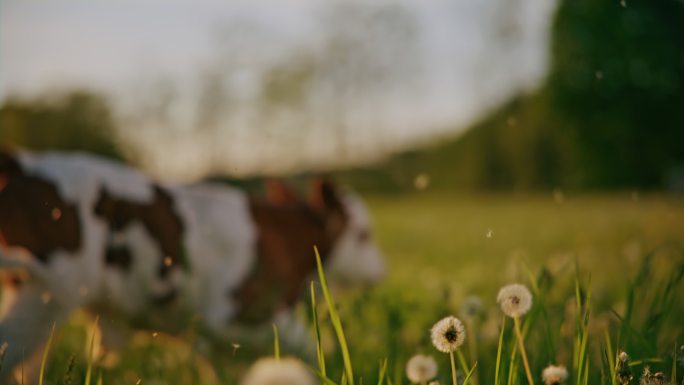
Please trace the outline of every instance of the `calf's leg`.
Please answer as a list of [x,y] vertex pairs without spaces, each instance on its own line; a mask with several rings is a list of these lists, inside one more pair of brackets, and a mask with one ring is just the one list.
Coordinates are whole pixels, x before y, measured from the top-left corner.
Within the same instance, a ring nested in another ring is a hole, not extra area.
[[[64,321],[71,311],[53,298],[43,285],[36,283],[28,282],[17,287],[4,286],[0,308],[4,311],[0,316],[0,345],[6,344],[4,356],[0,370],[0,383],[7,383],[14,368],[18,366],[22,360],[29,358],[46,342],[51,332],[53,325],[58,326]],[[35,373],[25,373],[24,383],[29,383],[36,380]]]

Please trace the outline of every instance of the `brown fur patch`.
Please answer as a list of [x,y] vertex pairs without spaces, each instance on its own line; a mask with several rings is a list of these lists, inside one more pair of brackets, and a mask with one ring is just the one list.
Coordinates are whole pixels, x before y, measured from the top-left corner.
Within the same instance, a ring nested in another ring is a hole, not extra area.
[[[103,219],[115,230],[120,230],[137,221],[143,225],[149,234],[157,243],[162,253],[159,263],[159,273],[161,277],[165,277],[173,267],[180,266],[187,268],[182,241],[184,228],[181,219],[175,210],[174,202],[170,194],[162,188],[154,185],[155,195],[151,203],[142,203],[111,195],[107,190],[102,190],[95,206],[95,214]],[[130,260],[120,267],[126,269],[130,266]]]
[[41,261],[46,263],[50,254],[59,250],[73,252],[79,249],[81,245],[81,225],[76,206],[67,202],[60,194],[54,183],[41,177],[27,174],[23,172],[16,161],[9,154],[3,153],[0,156],[0,181],[2,185],[0,189],[0,241],[5,246],[16,246],[25,248]]
[[251,273],[238,289],[230,294],[237,301],[239,310],[237,320],[246,323],[258,323],[268,321],[278,309],[293,306],[298,298],[307,278],[315,269],[316,263],[313,254],[313,245],[317,246],[323,259],[327,259],[334,243],[341,234],[346,223],[347,218],[340,205],[330,206],[324,212],[304,202],[289,202],[285,204],[272,203],[258,198],[250,198],[250,208],[258,233],[257,247],[258,259]]

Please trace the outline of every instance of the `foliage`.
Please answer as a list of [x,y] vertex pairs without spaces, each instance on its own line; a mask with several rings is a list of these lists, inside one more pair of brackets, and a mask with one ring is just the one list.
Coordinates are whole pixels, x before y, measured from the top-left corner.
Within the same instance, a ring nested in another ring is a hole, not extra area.
[[[459,197],[418,195],[411,197],[369,199],[379,223],[377,238],[389,256],[391,271],[388,280],[373,290],[350,291],[326,302],[321,290],[323,281],[314,283],[317,293],[312,305],[306,297],[298,310],[310,316],[311,341],[318,341],[320,354],[302,355],[315,373],[325,368],[326,384],[340,384],[348,364],[353,366],[354,383],[406,384],[404,364],[415,353],[432,354],[440,365],[439,383],[450,383],[449,358],[432,348],[428,330],[435,321],[448,314],[457,314],[465,297],[476,293],[485,305],[468,326],[467,338],[477,338],[476,350],[465,350],[458,371],[463,374],[477,362],[470,384],[526,384],[511,320],[504,321],[494,299],[500,286],[513,282],[527,283],[534,295],[533,307],[523,319],[522,328],[533,374],[538,378],[543,368],[552,363],[565,365],[571,374],[567,384],[612,384],[617,353],[623,350],[631,355],[631,370],[637,378],[647,364],[653,372],[662,371],[670,378],[675,369],[680,380],[684,362],[678,359],[684,335],[680,320],[684,314],[680,304],[684,296],[684,249],[682,228],[673,225],[684,213],[680,201],[649,196],[636,201],[623,197],[569,197],[562,204],[546,198]],[[91,372],[102,376],[104,383],[202,383],[238,384],[241,372],[258,357],[273,354],[273,345],[253,346],[242,343],[238,349],[208,353],[192,329],[180,339],[152,331],[138,333],[120,355],[115,366],[100,353]],[[89,367],[92,320],[84,319],[82,313],[73,319],[65,332],[56,334],[46,366],[46,383],[58,383],[64,376],[70,357],[76,357],[71,376],[72,384],[83,384]],[[283,356],[299,354],[286,345],[279,347]],[[346,349],[342,349],[337,329],[343,326]],[[495,234],[488,239],[486,226],[492,226]],[[329,312],[330,305],[335,307],[338,317]],[[211,357],[214,369],[207,365]]]
[[412,188],[414,176],[429,172],[435,189],[457,189],[524,190],[556,188],[591,189],[614,188],[684,188],[684,41],[681,31],[684,24],[684,2],[672,0],[640,1],[613,1],[574,0],[561,2],[553,28],[551,69],[546,84],[532,95],[521,95],[456,138],[442,140],[423,151],[405,153],[384,164],[344,173],[346,179],[373,191],[404,190]]
[[107,102],[102,96],[83,91],[74,91],[67,94],[50,95],[35,99],[10,98],[0,109],[0,146],[29,148],[39,150],[53,149],[89,151],[112,158],[120,159],[121,155],[114,140],[115,130],[115,122]]

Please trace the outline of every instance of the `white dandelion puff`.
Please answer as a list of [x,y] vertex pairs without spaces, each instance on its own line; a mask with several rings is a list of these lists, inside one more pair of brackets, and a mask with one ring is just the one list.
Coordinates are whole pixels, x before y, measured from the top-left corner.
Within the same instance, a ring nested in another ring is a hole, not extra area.
[[508,317],[516,318],[521,316],[528,312],[532,305],[532,295],[528,288],[521,284],[512,284],[502,287],[497,296],[497,300],[500,304],[502,310]]
[[437,376],[438,369],[437,364],[433,357],[420,354],[415,355],[407,362],[406,369],[407,378],[414,383],[425,383]]
[[466,333],[463,323],[457,318],[453,316],[448,316],[437,322],[431,329],[431,337],[433,345],[440,351],[446,353],[451,353],[464,343]]
[[623,362],[627,362],[629,359],[629,355],[625,352],[623,351],[619,353],[618,357],[619,361]]
[[299,360],[295,358],[282,358],[279,360],[272,358],[263,358],[256,361],[250,368],[244,377],[241,385],[314,385],[314,379],[304,364]]
[[650,369],[648,366],[644,368],[644,371],[640,379],[640,385],[667,385],[668,383],[665,376],[662,372],[651,373]]
[[566,381],[568,376],[568,370],[563,366],[548,365],[543,371],[542,374],[542,378],[545,385],[561,385]]
[[471,296],[466,297],[461,305],[459,313],[465,320],[473,319],[479,316],[482,312],[484,307],[482,301],[479,297],[474,295],[469,295]]
[[519,318],[523,315],[528,312],[532,304],[532,295],[527,287],[521,284],[512,284],[502,287],[497,296],[497,301],[500,305],[503,312],[514,320],[514,328],[519,350],[521,354],[526,376],[530,385],[534,385],[534,380],[525,349]]
[[621,384],[626,385],[630,383],[633,378],[633,375],[631,371],[629,366],[629,362],[630,358],[626,352],[623,351],[618,354],[618,359],[616,371],[616,376],[618,380]]

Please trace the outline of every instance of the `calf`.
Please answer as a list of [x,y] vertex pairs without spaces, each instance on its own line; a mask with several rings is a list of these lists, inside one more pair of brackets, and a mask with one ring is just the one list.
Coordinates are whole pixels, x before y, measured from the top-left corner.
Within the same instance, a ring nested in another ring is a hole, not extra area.
[[[281,184],[272,182],[265,198],[251,196],[225,185],[203,183],[166,187],[152,181],[133,169],[89,155],[53,153],[39,155],[23,153],[0,153],[0,266],[5,276],[0,316],[0,343],[7,342],[7,351],[0,378],[19,362],[21,356],[37,350],[46,339],[52,324],[62,322],[76,308],[87,308],[101,315],[104,344],[108,343],[108,334],[115,335],[115,326],[128,324],[135,320],[136,325],[174,332],[183,329],[192,318],[199,318],[210,335],[224,342],[236,337],[237,325],[268,323],[277,315],[286,319],[302,288],[315,268],[311,246],[318,246],[331,279],[355,282],[375,282],[382,276],[384,268],[381,256],[370,236],[370,220],[360,199],[349,193],[340,194],[330,183],[314,181],[309,199],[301,199]],[[29,273],[23,283],[16,279],[18,269]]]

